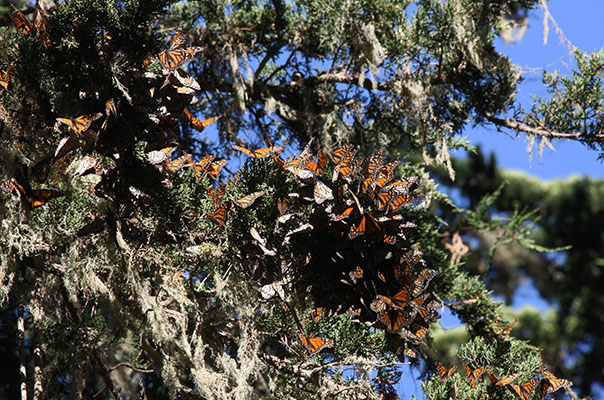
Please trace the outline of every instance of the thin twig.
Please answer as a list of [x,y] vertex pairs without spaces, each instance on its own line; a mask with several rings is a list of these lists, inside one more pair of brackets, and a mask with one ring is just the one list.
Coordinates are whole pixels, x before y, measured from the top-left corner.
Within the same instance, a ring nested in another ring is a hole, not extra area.
[[604,134],[599,133],[591,134],[586,132],[566,133],[553,132],[547,129],[541,129],[530,126],[512,119],[505,118],[505,119],[498,118],[487,112],[485,116],[489,121],[497,125],[518,131],[529,133],[534,135],[552,138],[578,139],[589,138],[604,138]]

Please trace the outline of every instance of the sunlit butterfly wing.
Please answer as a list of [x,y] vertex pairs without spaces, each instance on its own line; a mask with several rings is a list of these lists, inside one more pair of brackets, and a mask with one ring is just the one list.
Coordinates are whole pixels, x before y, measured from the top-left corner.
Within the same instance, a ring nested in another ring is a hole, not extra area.
[[379,230],[380,230],[380,226],[370,213],[365,213],[361,218],[358,223],[352,225],[349,232],[349,239],[352,239],[364,234],[371,234]]
[[244,209],[252,205],[255,201],[257,199],[263,195],[265,191],[258,191],[251,194],[245,196],[239,199],[234,201],[234,204],[243,209]]
[[4,89],[8,89],[10,85],[10,75],[8,71],[1,71],[0,69],[0,87],[1,85]]
[[363,276],[364,272],[362,267],[358,266],[357,266],[354,271],[349,272],[349,277],[352,281],[352,282],[356,284],[358,280],[363,278]]
[[150,163],[154,165],[158,165],[168,160],[169,158],[176,149],[176,146],[170,146],[162,148],[161,150],[156,150],[148,152],[147,155]]
[[469,382],[472,388],[475,388],[477,379],[486,371],[486,367],[480,367],[474,370],[471,369],[468,365],[464,363],[464,368],[466,372],[468,379]]
[[388,299],[384,296],[380,295],[378,295],[372,302],[370,305],[370,309],[375,312],[379,314],[385,312],[387,308],[387,303]]
[[329,156],[334,164],[339,164],[340,162],[343,158],[345,156],[352,151],[353,147],[352,145],[348,145],[334,151],[334,152],[329,154]]
[[283,148],[283,146],[279,147],[269,147],[261,149],[254,150],[250,150],[241,146],[236,145],[232,145],[233,148],[244,153],[245,154],[256,159],[265,157],[266,156],[270,154],[275,153],[279,151]]
[[210,220],[215,223],[221,226],[223,226],[226,221],[228,209],[228,207],[229,209],[228,202],[222,205],[215,210],[214,213],[208,213],[207,215]]
[[60,192],[55,190],[45,189],[38,189],[29,191],[26,196],[26,201],[28,205],[32,208],[34,208],[42,206],[52,199],[64,196],[64,194]]
[[157,58],[160,63],[164,68],[169,70],[178,68],[184,63],[190,59],[190,54],[183,49],[175,49],[173,50],[167,50],[162,52],[158,54]]
[[324,338],[308,338],[305,336],[300,334],[299,336],[305,348],[312,354],[319,352],[325,348],[329,347],[333,347],[333,340]]
[[529,400],[532,394],[536,387],[540,383],[539,379],[532,379],[520,385],[512,384],[507,386],[510,391],[518,396],[522,400]]
[[321,204],[327,200],[332,200],[334,199],[332,191],[328,186],[321,181],[317,180],[314,187],[314,199],[317,204]]
[[439,373],[441,381],[444,383],[445,382],[450,378],[453,373],[457,368],[457,365],[452,366],[450,369],[447,369],[442,363],[438,362],[436,362],[437,369]]
[[210,167],[207,172],[208,175],[215,179],[218,177],[223,167],[227,164],[227,160],[220,160],[211,163]]
[[185,167],[191,167],[194,171],[195,174],[198,181],[198,183],[201,179],[207,172],[211,167],[213,161],[215,157],[214,155],[209,155],[204,157],[199,161],[190,163],[185,165]]
[[91,124],[98,119],[102,117],[103,113],[97,113],[93,114],[83,115],[73,119],[67,118],[57,118],[57,122],[58,121],[68,126],[78,133],[82,133],[88,130]]
[[201,90],[201,87],[197,81],[192,77],[184,71],[179,68],[169,72],[168,79],[173,85],[180,87],[188,88],[194,91],[198,91]]
[[412,284],[413,288],[412,293],[412,297],[416,297],[426,289],[429,283],[437,274],[436,270],[429,269],[425,268],[427,269],[423,269],[413,281]]
[[11,3],[11,7],[13,8],[13,12],[10,12],[9,14],[15,24],[17,30],[23,32],[31,32],[34,28],[33,24],[25,17],[26,16]]
[[512,382],[515,378],[523,374],[520,372],[501,378],[496,377],[496,375],[489,369],[487,369],[487,371],[489,378],[494,385],[498,386],[502,386],[507,385]]
[[557,378],[554,374],[547,370],[543,371],[544,378],[540,382],[540,394],[543,399],[549,393],[554,392],[563,387],[567,387],[572,385],[572,381],[565,379]]
[[163,169],[170,174],[173,174],[177,172],[187,164],[192,162],[191,156],[186,153],[174,160],[167,159],[162,163]]
[[213,117],[202,121],[197,118],[190,113],[186,107],[184,110],[185,114],[191,123],[191,124],[197,131],[201,132],[208,126],[221,117]]
[[407,347],[406,349],[405,347],[404,354],[407,356],[411,358],[416,358],[416,352],[413,350]]

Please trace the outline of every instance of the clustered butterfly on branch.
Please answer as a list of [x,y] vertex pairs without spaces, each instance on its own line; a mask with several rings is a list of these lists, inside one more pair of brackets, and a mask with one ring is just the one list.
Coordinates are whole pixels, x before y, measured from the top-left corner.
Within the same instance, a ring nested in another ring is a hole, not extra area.
[[[437,272],[426,267],[419,249],[414,248],[411,237],[415,224],[404,217],[403,206],[413,201],[412,192],[417,186],[415,179],[396,179],[395,170],[399,163],[386,163],[384,151],[380,151],[365,160],[358,158],[352,146],[346,146],[331,152],[320,148],[315,156],[311,155],[310,142],[300,155],[285,159],[281,157],[283,147],[270,147],[258,150],[250,150],[237,146],[233,146],[254,159],[270,156],[280,168],[290,173],[299,184],[299,189],[289,194],[288,199],[277,199],[280,216],[279,221],[285,225],[297,223],[288,216],[297,206],[310,205],[312,209],[308,223],[294,229],[287,235],[287,240],[295,248],[296,258],[305,261],[290,269],[289,276],[277,285],[292,284],[295,293],[309,293],[315,304],[314,321],[323,316],[347,314],[354,320],[391,332],[403,332],[412,344],[419,344],[431,324],[439,318],[438,310],[442,305],[428,289],[428,285]],[[312,354],[334,344],[330,339],[302,337],[302,343]],[[407,355],[413,355],[412,349],[407,349]]]
[[[488,365],[473,369],[467,364],[464,365],[468,382],[471,388],[475,388],[480,377],[486,372],[492,384],[495,388],[506,388],[512,393],[522,400],[528,400],[532,398],[533,392],[537,391],[539,398],[544,399],[550,394],[562,388],[571,386],[572,382],[568,380],[559,378],[545,368],[543,358],[541,354],[541,374],[530,379],[522,383],[512,383],[523,374],[520,371],[504,377],[498,377]],[[455,365],[448,369],[443,364],[436,362],[437,369],[441,382],[446,383],[458,367]],[[514,323],[508,329],[508,335],[510,330]],[[490,396],[484,392],[485,397]]]
[[[180,67],[185,63],[191,61],[200,48],[185,48],[184,36],[179,32],[173,38],[168,50],[149,58],[157,61],[161,71],[132,73],[128,81],[135,88],[123,89],[125,93],[140,92],[135,98],[123,97],[119,100],[106,99],[104,112],[94,112],[72,117],[58,117],[55,130],[61,132],[61,127],[67,127],[67,135],[58,142],[53,153],[43,156],[30,168],[22,167],[13,178],[1,184],[1,188],[18,196],[27,207],[36,208],[64,194],[54,189],[32,189],[28,175],[32,175],[37,183],[46,183],[50,174],[55,176],[54,187],[65,173],[76,156],[80,158],[79,165],[76,169],[76,175],[81,176],[91,173],[99,175],[101,180],[95,189],[95,194],[117,203],[122,217],[132,213],[133,205],[156,190],[154,178],[153,165],[161,170],[163,186],[171,186],[170,177],[183,168],[192,168],[199,181],[206,174],[215,179],[227,161],[214,161],[214,156],[207,156],[197,162],[186,153],[172,161],[170,157],[176,148],[171,143],[171,138],[178,139],[180,132],[177,119],[187,120],[195,130],[202,131],[219,117],[199,121],[186,107],[197,102],[195,92],[201,90],[200,85]],[[11,14],[19,32],[29,33],[35,28],[43,35],[45,46],[53,42],[45,34],[46,14],[36,3],[32,22],[17,9]],[[145,165],[144,160],[136,159],[135,148],[139,143],[146,147],[149,164]],[[10,86],[10,72],[2,72],[2,87],[8,90]],[[102,30],[104,47],[110,45],[111,36]],[[152,176],[151,181],[138,178],[142,176]],[[110,167],[101,167],[101,161]]]

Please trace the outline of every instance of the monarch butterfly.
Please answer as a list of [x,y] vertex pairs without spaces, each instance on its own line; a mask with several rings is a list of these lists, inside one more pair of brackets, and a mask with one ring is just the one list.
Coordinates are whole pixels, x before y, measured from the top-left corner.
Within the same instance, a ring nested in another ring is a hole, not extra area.
[[386,330],[394,332],[398,331],[409,324],[411,321],[410,315],[404,311],[396,310],[386,310],[378,315],[378,320],[385,325]]
[[192,77],[180,68],[174,70],[169,72],[168,78],[169,82],[173,84],[174,86],[181,87],[193,90],[193,91],[197,91],[201,90],[201,87],[197,81]]
[[0,86],[7,90],[10,85],[10,72],[8,71],[4,71],[0,70]]
[[184,108],[184,112],[194,128],[195,129],[200,132],[201,132],[208,126],[221,117],[213,117],[202,121],[197,118],[190,113],[187,108]]
[[353,147],[352,145],[347,145],[343,147],[336,150],[332,153],[328,153],[329,156],[334,164],[339,164],[340,162],[344,157],[345,156],[352,151]]
[[488,367],[487,370],[489,378],[494,385],[498,386],[502,386],[507,385],[513,380],[517,377],[521,375],[522,373],[520,372],[501,378],[496,377],[492,371]]
[[457,368],[457,365],[452,366],[450,369],[447,369],[442,363],[438,362],[436,362],[436,366],[439,373],[441,382],[446,382]]
[[93,172],[100,175],[102,172],[102,168],[96,159],[86,154],[81,160],[78,167],[74,173],[79,176],[82,176],[87,174]]
[[151,164],[156,165],[160,164],[168,160],[168,159],[176,149],[176,146],[169,146],[161,149],[148,152],[147,155],[148,159]]
[[514,326],[518,321],[518,319],[515,319],[505,331],[503,330],[499,324],[498,318],[496,322],[498,328],[498,332],[497,333],[501,335],[502,339],[504,339],[504,340],[508,337],[511,332],[511,331]]
[[367,234],[371,234],[381,229],[378,223],[371,214],[365,213],[357,224],[353,224],[349,231],[348,235],[349,239],[353,239],[360,235]]
[[428,332],[428,328],[423,326],[417,326],[417,324],[413,324],[416,326],[413,326],[409,329],[413,329],[407,332],[411,337],[413,341],[413,342],[418,343],[420,342],[422,337]]
[[383,163],[384,159],[384,149],[381,149],[368,160],[363,163],[361,168],[364,179],[361,184],[361,191],[365,191],[367,188],[371,187],[373,183],[377,176],[377,172]]
[[303,167],[313,172],[314,174],[321,175],[325,169],[327,158],[321,149],[319,149],[316,162],[312,161],[307,161],[302,163]]
[[572,386],[572,382],[568,380],[558,378],[553,374],[547,370],[544,370],[543,373],[544,377],[540,381],[539,388],[542,399],[549,393],[554,392],[562,387]]
[[287,210],[288,205],[286,199],[281,198],[277,200],[277,205],[278,211],[280,216],[283,216]]
[[88,130],[91,124],[98,119],[102,117],[103,113],[98,113],[92,114],[83,115],[73,119],[67,118],[57,118],[57,121],[67,125],[68,126],[78,133],[82,133]]
[[388,203],[389,211],[396,211],[403,205],[411,201],[412,199],[413,198],[409,195],[405,194],[401,194],[396,197],[393,197]]
[[190,163],[184,165],[184,167],[191,167],[194,172],[198,182],[199,182],[206,173],[211,166],[212,161],[216,157],[213,155],[209,155],[204,157],[199,161],[195,162],[191,161]]
[[480,367],[474,370],[471,369],[468,365],[464,363],[464,367],[467,374],[468,380],[471,386],[471,388],[475,388],[477,379],[486,371],[486,367]]
[[376,206],[379,211],[383,210],[390,202],[393,198],[392,194],[387,192],[378,192],[372,191],[371,193],[371,197],[373,198],[375,206]]
[[309,352],[313,354],[319,352],[325,348],[329,347],[333,347],[334,342],[330,339],[322,338],[308,338],[305,336],[300,334],[299,336],[304,346]]
[[243,209],[244,209],[252,205],[255,201],[257,199],[263,195],[265,191],[258,191],[251,194],[245,196],[239,199],[234,201],[234,204]]
[[423,269],[418,276],[416,276],[412,283],[413,288],[412,293],[412,297],[416,297],[425,290],[430,281],[437,275],[437,271],[430,269]]
[[186,153],[174,160],[167,159],[163,161],[162,165],[166,172],[173,174],[177,172],[187,164],[192,163],[191,156]]
[[10,12],[9,14],[15,24],[18,31],[26,32],[30,32],[34,29],[34,25],[25,17],[26,16],[11,3],[11,7],[13,8],[13,12]]
[[207,172],[208,175],[215,179],[217,178],[221,171],[223,167],[227,164],[227,160],[219,160],[221,161],[212,162]]
[[115,117],[117,116],[117,109],[115,103],[113,99],[110,99],[106,101],[105,108],[105,114],[108,118],[111,114],[112,115]]
[[410,291],[406,288],[405,288],[396,293],[390,300],[389,298],[390,302],[389,305],[394,308],[398,309],[402,309],[406,307],[409,303],[410,299]]
[[250,150],[241,146],[236,145],[232,145],[233,148],[242,152],[247,155],[256,159],[265,157],[270,154],[275,153],[282,150],[284,146],[276,147],[267,147],[262,149],[254,150]]
[[212,188],[208,190],[208,195],[213,201],[214,202],[214,206],[218,207],[218,204],[224,195],[225,193],[225,187],[226,186],[222,185],[217,189]]
[[434,322],[438,320],[440,316],[437,310],[437,305],[431,303],[427,304],[421,304],[417,310],[417,314],[426,322]]
[[377,296],[370,304],[370,309],[376,313],[380,314],[381,313],[385,312],[387,308],[387,302],[386,297],[381,295],[377,295]]
[[316,180],[314,188],[314,199],[316,203],[320,205],[327,200],[332,200],[334,199],[332,190],[326,185],[322,181]]
[[210,220],[220,226],[223,226],[226,221],[228,209],[229,207],[229,203],[227,202],[217,208],[214,212],[215,213],[208,213],[207,215]]
[[354,271],[349,272],[349,277],[356,285],[357,281],[357,280],[362,279],[364,276],[364,271],[362,267],[358,266],[357,266]]
[[415,351],[407,347],[404,351],[403,353],[407,356],[411,358],[416,358],[416,354]]
[[64,196],[64,194],[58,191],[49,189],[37,189],[33,190],[25,187],[19,183],[14,178],[10,180],[3,182],[0,187],[5,191],[13,194],[17,196],[30,208],[36,208],[42,206],[52,199]]
[[336,165],[333,172],[332,182],[336,182],[338,179],[342,178],[349,182],[351,181],[353,173],[355,173],[357,169],[358,163],[352,161],[357,151],[353,150],[354,151],[349,151],[335,163]]
[[183,48],[185,44],[185,39],[180,31],[173,38],[168,50],[160,53],[157,57],[162,66],[167,69],[175,69],[194,56],[197,52],[201,51],[201,47],[196,47],[185,49]]
[[539,383],[539,379],[535,378],[528,381],[520,385],[514,384],[507,386],[510,391],[518,396],[522,400],[529,400],[531,396],[536,387]]

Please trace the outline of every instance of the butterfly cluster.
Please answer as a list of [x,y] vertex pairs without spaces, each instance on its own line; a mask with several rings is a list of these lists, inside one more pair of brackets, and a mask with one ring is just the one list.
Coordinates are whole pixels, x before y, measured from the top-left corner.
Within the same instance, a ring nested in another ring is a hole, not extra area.
[[[132,107],[129,102],[110,99],[106,100],[104,109],[74,116],[63,116],[56,118],[55,130],[65,135],[56,145],[52,153],[40,156],[30,155],[38,161],[19,176],[3,183],[4,190],[19,196],[26,205],[35,208],[58,196],[58,191],[47,189],[31,189],[29,176],[39,183],[46,183],[50,173],[56,174],[55,186],[79,152],[79,164],[76,168],[76,175],[95,173],[102,178],[95,190],[96,195],[119,202],[118,208],[123,208],[145,192],[153,191],[151,187],[137,187],[144,184],[121,187],[116,181],[133,182],[134,178],[127,175],[154,176],[143,172],[144,166],[136,165],[129,153],[136,142],[144,144],[147,149],[148,161],[153,166],[159,167],[164,174],[163,181],[165,187],[170,185],[170,177],[183,168],[192,168],[199,179],[206,174],[216,179],[226,161],[215,161],[213,156],[205,157],[198,161],[186,154],[172,160],[171,156],[175,149],[169,138],[180,134],[178,119],[188,121],[194,129],[201,131],[218,118],[200,120],[186,107],[198,101],[195,92],[201,90],[200,85],[180,67],[185,61],[190,61],[199,49],[184,49],[184,38],[177,32],[168,51],[156,55],[161,65],[172,57],[174,52],[181,50],[187,56],[166,66],[161,72],[142,72],[135,84],[141,85],[148,96],[139,98],[140,103]],[[36,27],[43,34],[47,16],[36,3],[33,21],[29,21],[16,9],[12,15],[18,30],[29,32]],[[10,82],[10,70],[1,74],[3,88],[8,89]],[[130,124],[131,117],[139,121],[145,121],[145,125],[134,131]],[[98,159],[104,159],[115,167],[109,169],[102,167]],[[100,33],[110,38],[106,33]]]
[[37,31],[44,46],[48,48],[51,44],[46,31],[46,26],[48,19],[48,15],[40,6],[36,0],[33,12],[32,20],[27,19],[25,15],[11,3],[12,10],[9,14],[16,27],[17,31],[25,33],[29,33]]
[[414,247],[411,238],[415,225],[404,217],[403,206],[413,201],[412,193],[417,186],[414,179],[396,177],[397,162],[387,163],[384,151],[380,151],[363,161],[351,145],[330,152],[320,148],[316,156],[312,155],[309,144],[298,156],[282,159],[282,147],[270,147],[258,150],[234,147],[253,158],[272,157],[278,166],[292,175],[299,183],[298,190],[289,194],[288,199],[278,199],[280,219],[286,226],[291,221],[287,216],[297,207],[308,205],[312,210],[307,224],[296,229],[288,238],[297,253],[296,259],[305,260],[295,267],[293,282],[296,292],[310,294],[315,305],[314,320],[324,316],[346,314],[357,321],[367,323],[390,332],[401,332],[415,343],[419,342],[431,324],[440,317],[438,310],[442,305],[427,288],[437,272],[426,267],[422,252]]
[[[520,371],[506,376],[497,376],[489,366],[484,366],[474,369],[467,364],[463,364],[468,382],[471,388],[475,388],[480,377],[486,373],[492,385],[496,388],[506,388],[521,400],[528,400],[532,398],[534,392],[537,392],[540,399],[545,399],[547,395],[556,391],[562,388],[571,386],[572,382],[566,379],[557,378],[556,376],[545,368],[543,359],[541,356],[541,374],[523,382],[515,382],[522,374]],[[453,374],[457,368],[456,364],[449,369],[437,362],[436,366],[441,382],[445,383]],[[484,393],[485,398],[490,395]]]

